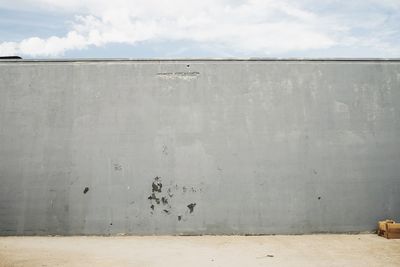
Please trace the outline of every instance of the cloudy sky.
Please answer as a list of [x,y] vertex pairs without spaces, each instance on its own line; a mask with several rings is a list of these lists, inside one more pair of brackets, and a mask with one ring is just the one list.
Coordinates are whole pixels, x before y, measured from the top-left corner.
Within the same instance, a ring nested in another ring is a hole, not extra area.
[[0,0],[0,55],[19,55],[25,58],[76,58],[89,57],[106,58],[110,57],[137,58],[238,57],[396,57],[400,57],[400,0],[283,0],[277,1],[259,0],[76,0]]

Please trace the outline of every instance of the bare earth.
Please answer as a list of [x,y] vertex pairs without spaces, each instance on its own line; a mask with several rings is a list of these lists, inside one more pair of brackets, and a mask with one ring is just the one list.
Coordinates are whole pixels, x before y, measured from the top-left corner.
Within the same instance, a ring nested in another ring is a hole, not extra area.
[[185,237],[157,236],[135,237],[131,236],[97,237],[0,237],[0,266],[126,266],[175,266],[276,266],[400,266],[400,240],[388,240],[371,234],[349,235],[335,235],[266,236],[207,236]]

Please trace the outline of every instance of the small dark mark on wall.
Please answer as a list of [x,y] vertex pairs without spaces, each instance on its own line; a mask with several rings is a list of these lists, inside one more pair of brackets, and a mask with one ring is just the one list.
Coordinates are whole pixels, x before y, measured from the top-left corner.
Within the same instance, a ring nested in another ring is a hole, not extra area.
[[110,223],[111,227],[113,224],[114,223]]
[[162,191],[162,184],[160,179],[161,178],[157,176],[156,178],[155,176],[154,182],[152,184],[152,192],[157,192],[161,193]]
[[169,214],[169,210],[164,209],[163,211],[168,214]]
[[85,194],[89,191],[89,187],[85,187],[83,193]]
[[167,205],[168,203],[168,199],[166,197],[162,197],[161,200],[161,201],[163,205]]
[[269,254],[261,257],[256,257],[259,259],[267,257],[274,257],[274,255]]
[[117,171],[121,171],[122,169],[122,165],[115,163],[117,164],[112,165],[114,166],[114,170]]
[[316,170],[314,169],[313,168],[313,172],[315,175],[318,174]]
[[192,213],[194,210],[195,205],[196,207],[196,203],[192,203],[186,206],[189,208],[189,212]]
[[149,207],[153,210],[154,210],[154,206],[153,204]]
[[153,200],[158,204],[160,204],[160,199],[157,197],[156,196],[154,192],[147,198],[152,201]]
[[178,217],[178,221],[181,221],[182,217],[180,214]]
[[322,198],[319,196],[318,199],[319,200]]
[[182,188],[183,193],[186,193],[187,191],[187,189],[184,185]]

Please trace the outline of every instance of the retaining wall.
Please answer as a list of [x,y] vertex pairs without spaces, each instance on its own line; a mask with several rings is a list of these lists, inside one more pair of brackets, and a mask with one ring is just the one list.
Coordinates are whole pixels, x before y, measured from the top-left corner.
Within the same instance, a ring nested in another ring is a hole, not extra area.
[[149,234],[298,234],[302,233],[372,231],[378,220],[387,218],[400,219],[400,62],[394,60],[129,60],[89,61],[0,61],[0,235]]

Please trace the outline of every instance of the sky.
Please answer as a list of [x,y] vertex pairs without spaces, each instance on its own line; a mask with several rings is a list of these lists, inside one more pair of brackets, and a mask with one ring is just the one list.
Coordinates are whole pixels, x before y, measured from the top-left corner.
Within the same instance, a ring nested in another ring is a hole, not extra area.
[[250,58],[285,58],[289,57],[314,58],[331,58],[335,57],[350,58],[400,58],[400,0],[283,0],[279,1],[261,0],[84,0],[0,0],[0,56],[18,55],[24,58],[203,58]]

